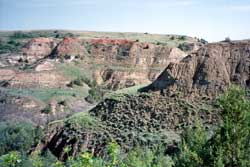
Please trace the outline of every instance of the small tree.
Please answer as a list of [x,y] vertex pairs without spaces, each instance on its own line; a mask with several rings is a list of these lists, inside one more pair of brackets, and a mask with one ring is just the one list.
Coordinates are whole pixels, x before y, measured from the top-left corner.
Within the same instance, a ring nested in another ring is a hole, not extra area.
[[231,41],[230,37],[226,37],[224,41],[225,42],[231,42]]
[[238,87],[233,86],[223,96],[219,98],[218,105],[221,110],[220,117],[221,115],[221,122],[214,134],[210,139],[207,138],[205,129],[201,126],[193,130],[190,128],[184,133],[180,147],[180,153],[175,157],[176,166],[181,167],[195,167],[199,166],[218,167],[245,167],[250,166],[250,161],[249,157],[250,153],[250,102],[249,97],[246,96],[245,91]]
[[182,136],[182,141],[180,144],[179,149],[180,147],[180,152],[175,159],[175,162],[176,166],[181,167],[191,167],[204,166],[204,157],[206,157],[207,151],[205,146],[207,142],[207,135],[205,129],[199,121],[196,121],[196,123],[194,127],[188,127],[186,131],[185,130]]
[[220,155],[220,161],[223,161],[224,165],[229,167],[238,166],[249,166],[250,164],[249,156],[250,154],[250,102],[245,95],[245,91],[240,88],[236,87],[232,87],[226,94],[219,99],[219,105],[222,110],[221,112],[222,124],[215,137],[215,142],[213,146],[213,150],[215,150],[214,155],[218,159],[218,155]]
[[20,153],[16,152],[17,151],[12,151],[5,155],[2,155],[0,158],[0,166],[3,167],[16,167],[20,166],[21,161],[22,161]]

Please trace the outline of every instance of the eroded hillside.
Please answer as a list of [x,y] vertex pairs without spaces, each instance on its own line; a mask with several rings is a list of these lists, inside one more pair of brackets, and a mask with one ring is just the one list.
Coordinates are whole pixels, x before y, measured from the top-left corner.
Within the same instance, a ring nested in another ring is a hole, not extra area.
[[[97,154],[101,154],[104,147],[109,141],[114,140],[121,144],[125,150],[141,145],[152,146],[156,143],[164,143],[167,152],[172,149],[169,153],[173,153],[181,131],[187,126],[194,123],[197,119],[201,121],[209,131],[213,131],[220,119],[218,114],[219,110],[215,99],[228,88],[231,84],[235,84],[247,89],[249,88],[250,70],[249,59],[250,61],[249,41],[236,41],[232,42],[223,42],[208,44],[184,58],[179,62],[171,63],[166,68],[153,83],[146,87],[140,89],[140,93],[136,93],[133,95],[121,95],[117,97],[108,98],[89,111],[89,115],[79,115],[68,120],[52,123],[49,132],[37,149],[44,150],[48,149],[59,158],[63,160],[68,156],[61,150],[68,145],[71,149],[70,155],[75,155],[83,151],[92,151]],[[87,119],[88,124],[82,124],[81,119]],[[94,131],[91,125],[97,126]],[[96,125],[95,121],[99,122]]]
[[[0,32],[1,53],[0,58],[0,82],[1,96],[10,99],[1,103],[1,120],[16,120],[15,111],[12,113],[8,111],[9,106],[15,106],[16,110],[23,119],[31,121],[37,124],[44,124],[49,121],[63,118],[68,116],[75,112],[86,111],[96,104],[88,97],[88,102],[84,100],[87,96],[93,96],[102,97],[106,92],[110,93],[114,90],[127,87],[149,84],[158,76],[169,63],[180,61],[184,56],[202,46],[205,42],[201,40],[185,36],[171,35],[165,35],[126,33],[80,32],[52,31],[29,31],[25,32]],[[14,101],[21,101],[19,104]],[[90,100],[94,104],[89,104]],[[101,93],[96,92],[101,90]]]

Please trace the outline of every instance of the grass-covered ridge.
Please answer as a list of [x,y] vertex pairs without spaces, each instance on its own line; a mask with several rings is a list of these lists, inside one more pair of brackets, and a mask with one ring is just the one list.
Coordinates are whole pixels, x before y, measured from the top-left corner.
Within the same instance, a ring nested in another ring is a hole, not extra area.
[[185,42],[194,42],[198,40],[198,39],[183,35],[179,35],[169,34],[171,35],[163,34],[152,34],[145,32],[146,33],[128,32],[105,32],[85,31],[81,31],[59,30],[34,30],[32,31],[0,31],[0,37],[4,39],[25,39],[41,37],[51,37],[55,38],[72,37],[78,37],[86,39],[103,38],[125,39],[132,40],[137,40],[141,42],[148,42],[162,44],[166,44],[170,46],[178,46],[178,44]]

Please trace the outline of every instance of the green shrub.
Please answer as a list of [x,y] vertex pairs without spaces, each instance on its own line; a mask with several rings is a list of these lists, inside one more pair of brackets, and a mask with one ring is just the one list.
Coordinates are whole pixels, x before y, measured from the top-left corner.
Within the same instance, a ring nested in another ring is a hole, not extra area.
[[88,78],[84,76],[78,76],[75,80],[71,81],[68,86],[71,87],[73,87],[75,85],[79,86],[83,86],[84,84],[84,83],[88,85],[90,87],[95,87],[96,86],[96,82],[94,81],[92,81]]
[[156,149],[152,150],[145,148],[137,148],[127,153],[123,153],[120,149],[120,146],[115,142],[110,142],[107,147],[105,156],[101,157],[94,156],[93,153],[85,152],[76,157],[71,157],[65,162],[60,162],[54,157],[50,155],[52,153],[47,153],[43,155],[36,152],[31,155],[27,156],[28,155],[21,156],[21,154],[17,152],[11,152],[8,154],[0,157],[0,166],[7,167],[66,167],[173,167],[174,163],[170,157],[164,155],[164,149]]
[[175,40],[175,36],[171,36],[170,39],[171,40]]
[[43,109],[41,111],[42,113],[47,114],[51,113],[52,111],[52,109],[50,105],[48,105]]
[[1,41],[0,42],[0,54],[7,53],[17,52],[19,51],[21,47],[21,43],[15,41],[15,40],[11,40],[7,42]]
[[13,152],[10,152],[7,154],[1,156],[0,159],[0,166],[3,167],[15,167],[20,166],[21,161],[22,161],[20,153],[15,151],[11,151]]
[[196,127],[188,127],[186,131],[185,130],[182,136],[182,140],[179,146],[180,152],[175,158],[175,162],[176,166],[181,167],[193,167],[204,166],[204,162],[203,160],[205,156],[206,158],[207,151],[205,146],[206,146],[208,140],[207,134],[204,128],[201,124],[197,122],[195,126]]
[[180,152],[175,158],[176,166],[185,167],[207,166],[210,167],[216,166],[217,167],[236,167],[240,166],[245,167],[250,166],[250,162],[249,158],[250,152],[250,140],[249,142],[250,134],[250,102],[249,97],[246,96],[246,92],[240,88],[236,87],[231,87],[223,96],[219,98],[218,105],[221,110],[221,122],[219,126],[210,139],[207,137],[205,129],[201,126],[200,126],[194,130],[188,129],[183,137],[183,139],[180,145]]
[[33,38],[34,37],[32,33],[28,33],[20,31],[16,31],[16,33],[15,31],[11,37],[12,38],[20,39],[21,38]]
[[41,137],[42,135],[42,130],[39,128],[34,127],[32,124],[28,123],[21,122],[19,123],[1,123],[0,126],[0,155],[6,154],[7,152],[15,150],[18,151],[27,151],[29,148],[30,150],[31,145],[37,143]]
[[224,41],[225,42],[231,42],[231,41],[230,37],[226,37]]
[[243,89],[234,86],[228,90],[228,92],[219,99],[219,106],[221,109],[221,114],[222,122],[214,137],[212,141],[212,152],[214,163],[222,163],[226,166],[250,166],[250,158],[249,160],[250,150],[250,102],[249,97],[246,97],[246,93]]
[[190,47],[188,43],[182,43],[178,45],[178,48],[183,51],[185,52],[191,49],[190,48]]
[[202,39],[197,40],[203,44],[207,44],[208,43],[205,39],[201,38]]
[[105,93],[106,92],[105,89],[100,88],[102,87],[97,86],[92,88],[88,91],[89,95],[84,99],[87,101],[91,103],[99,102],[99,101],[103,100]]
[[161,150],[154,149],[156,150],[153,150],[145,148],[138,148],[129,152],[127,156],[124,161],[124,165],[125,163],[127,167],[165,167],[171,167],[175,164],[174,163],[171,158],[165,155],[164,154],[164,150],[160,149]]
[[180,35],[179,40],[186,40],[186,36],[181,36]]

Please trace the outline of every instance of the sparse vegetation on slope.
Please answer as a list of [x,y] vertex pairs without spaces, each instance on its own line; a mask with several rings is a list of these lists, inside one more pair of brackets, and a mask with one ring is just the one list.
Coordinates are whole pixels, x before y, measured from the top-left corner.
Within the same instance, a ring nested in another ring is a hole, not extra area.
[[87,96],[88,94],[88,90],[85,88],[77,87],[72,88],[74,89],[67,88],[69,89],[63,88],[25,88],[18,89],[16,88],[6,89],[6,91],[12,95],[22,96],[27,97],[33,98],[42,102],[47,103],[52,99],[59,99],[57,100],[64,99],[69,99],[73,97],[79,97],[83,98]]
[[[202,124],[198,123],[188,126],[186,131],[182,132],[181,141],[178,146],[178,151],[170,155],[163,145],[152,147],[149,150],[147,145],[143,144],[140,148],[136,147],[127,152],[122,149],[124,143],[118,144],[114,141],[107,144],[103,153],[102,156],[89,152],[84,152],[75,158],[69,157],[65,163],[54,160],[50,165],[57,165],[61,167],[66,166],[106,167],[139,167],[143,166],[156,167],[209,167],[223,167],[227,166],[230,167],[239,166],[246,167],[250,164],[248,156],[250,152],[249,133],[250,130],[249,121],[250,102],[244,90],[237,88],[231,88],[225,95],[219,98],[217,107],[219,107],[221,111],[221,117],[222,119],[218,127],[211,133]],[[66,128],[78,130],[82,128],[90,128],[96,132],[99,123],[94,121],[89,115],[77,115],[67,120],[69,126]],[[15,152],[11,152],[8,154],[0,157],[0,164],[8,166],[14,164],[21,167],[24,160],[33,162],[37,162],[37,158],[31,156],[27,158],[22,159],[19,153]],[[71,149],[64,146],[64,151],[65,155],[70,155]],[[39,163],[44,164],[45,162],[41,156]],[[69,134],[72,138],[72,133]]]

